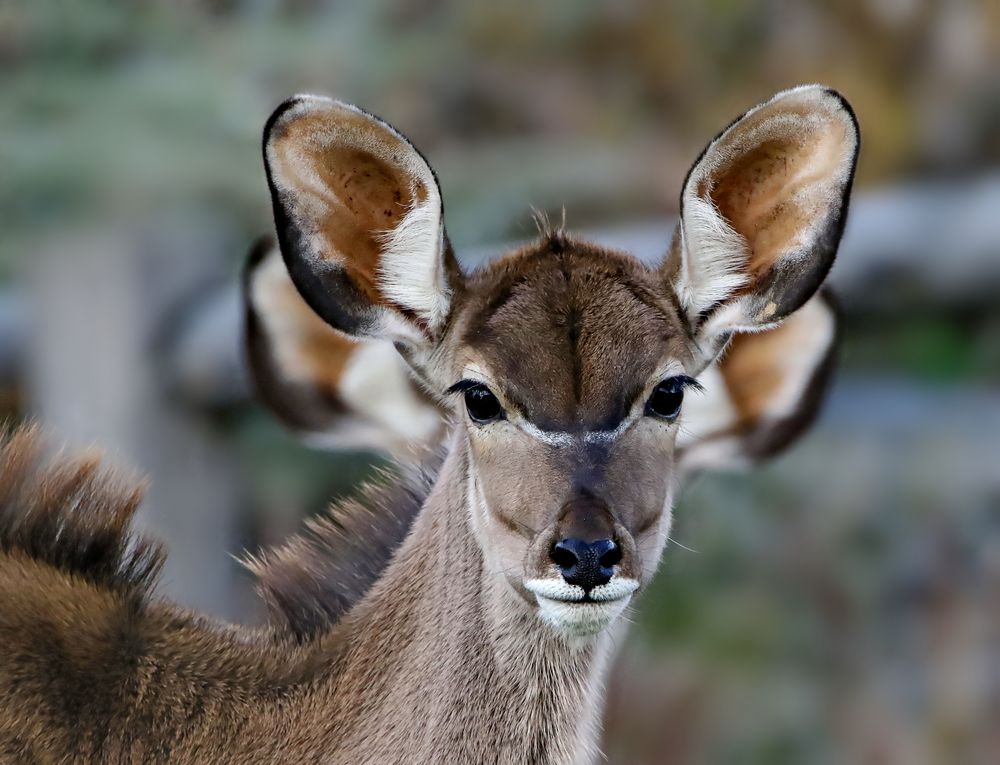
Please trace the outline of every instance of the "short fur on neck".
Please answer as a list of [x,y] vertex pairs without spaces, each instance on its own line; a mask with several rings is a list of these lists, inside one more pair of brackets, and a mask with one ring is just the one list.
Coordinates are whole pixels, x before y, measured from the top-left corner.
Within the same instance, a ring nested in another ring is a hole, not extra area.
[[363,486],[358,497],[331,504],[324,513],[306,523],[304,530],[280,546],[246,558],[243,562],[258,579],[258,590],[267,605],[272,625],[300,642],[315,638],[330,630],[366,593],[383,572],[410,529],[436,478],[444,455],[437,450],[420,464],[412,466],[398,465],[395,471],[383,470],[377,478]]
[[[43,462],[37,431],[22,431],[0,448],[0,667],[0,760],[22,762],[295,763],[342,765],[353,763],[517,762],[576,763],[596,756],[597,700],[610,655],[611,635],[575,649],[553,635],[485,564],[467,522],[463,498],[468,477],[466,450],[455,443],[423,507],[382,574],[339,621],[329,612],[283,615],[285,635],[213,623],[158,600],[151,593],[163,552],[150,541],[130,536],[127,525],[136,507],[136,489],[120,486],[92,467],[81,471],[73,461]],[[313,555],[326,548],[314,539],[300,542]]]

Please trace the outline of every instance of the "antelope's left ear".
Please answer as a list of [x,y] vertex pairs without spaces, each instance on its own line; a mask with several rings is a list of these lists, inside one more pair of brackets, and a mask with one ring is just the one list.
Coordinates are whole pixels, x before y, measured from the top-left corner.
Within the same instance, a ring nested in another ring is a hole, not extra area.
[[844,227],[859,145],[858,124],[848,103],[834,90],[818,86],[804,86],[781,92],[736,120],[708,145],[687,176],[681,197],[681,217],[664,269],[691,326],[706,364],[720,351],[732,333],[758,330],[773,326],[804,304],[817,290],[832,265]]
[[280,248],[292,281],[312,309],[334,328],[351,336],[382,339],[414,348],[437,341],[449,311],[452,294],[461,275],[444,232],[441,194],[435,176],[425,159],[406,138],[388,124],[352,105],[318,96],[298,96],[283,103],[269,119],[264,131],[264,157]]
[[724,469],[752,465],[783,451],[807,431],[819,412],[833,372],[837,341],[837,313],[828,293],[821,291],[777,327],[763,331],[736,335],[720,357],[698,377],[705,390],[685,398],[678,440],[677,464],[681,477],[707,469]]

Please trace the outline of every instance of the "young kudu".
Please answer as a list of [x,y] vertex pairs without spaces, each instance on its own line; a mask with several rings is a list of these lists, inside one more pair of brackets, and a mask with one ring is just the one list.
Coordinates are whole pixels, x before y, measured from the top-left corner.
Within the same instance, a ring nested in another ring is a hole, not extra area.
[[[394,129],[355,107],[317,97],[297,97],[280,106],[265,127],[265,158],[283,264],[261,249],[247,273],[250,356],[258,386],[271,406],[299,428],[320,435],[348,419],[389,448],[446,433],[444,459],[332,511],[287,546],[251,561],[275,619],[259,631],[214,624],[154,598],[150,593],[163,552],[128,532],[138,493],[109,484],[88,461],[45,467],[35,435],[24,431],[7,441],[0,467],[0,755],[3,762],[378,763],[582,763],[597,758],[601,688],[628,603],[651,578],[668,536],[672,490],[682,471],[771,454],[797,435],[816,408],[835,334],[832,313],[816,292],[832,263],[843,226],[858,146],[856,119],[840,95],[814,85],[784,92],[743,115],[709,144],[683,184],[681,220],[661,267],[554,232],[470,275],[459,269],[445,234],[439,188],[426,160]],[[392,344],[415,382],[386,353]]]

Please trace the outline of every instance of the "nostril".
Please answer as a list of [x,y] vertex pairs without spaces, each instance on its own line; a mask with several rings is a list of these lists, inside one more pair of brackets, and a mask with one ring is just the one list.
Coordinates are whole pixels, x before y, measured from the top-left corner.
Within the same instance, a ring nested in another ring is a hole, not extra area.
[[571,569],[578,564],[579,558],[572,545],[572,540],[564,540],[554,544],[550,552],[550,558],[561,570],[566,571]]
[[599,557],[599,562],[602,567],[610,568],[621,562],[623,556],[621,547],[613,541],[609,540],[611,547]]
[[577,585],[588,591],[594,587],[605,584],[610,581],[614,574],[613,567],[622,560],[622,552],[620,546],[610,539],[603,539],[591,542],[573,538],[568,538],[555,543],[550,550],[550,558],[559,568],[565,581],[572,585]]

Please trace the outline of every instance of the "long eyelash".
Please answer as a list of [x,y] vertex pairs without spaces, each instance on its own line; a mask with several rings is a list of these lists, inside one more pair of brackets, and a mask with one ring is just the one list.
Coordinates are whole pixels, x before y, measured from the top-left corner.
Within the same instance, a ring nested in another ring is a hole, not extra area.
[[683,388],[690,388],[699,392],[704,392],[705,390],[703,385],[695,379],[685,375],[680,375],[673,378],[679,382]]
[[472,388],[483,386],[485,387],[483,383],[480,381],[472,379],[463,379],[451,386],[445,391],[445,395],[450,395],[463,392]]

